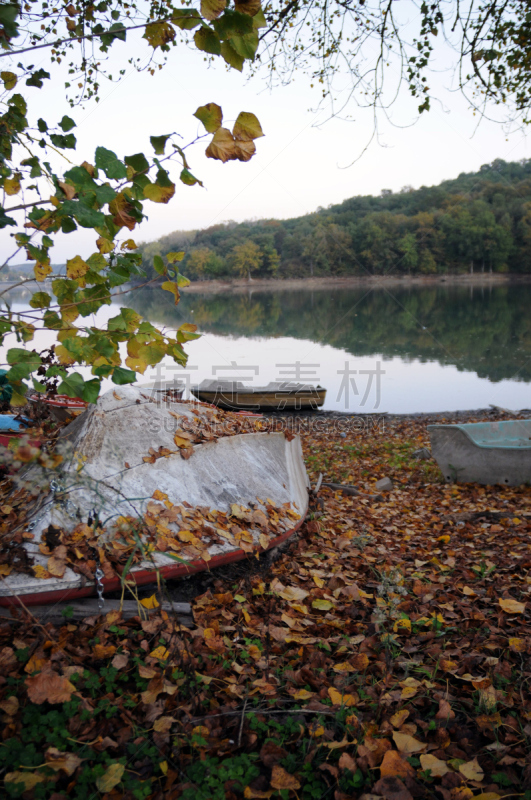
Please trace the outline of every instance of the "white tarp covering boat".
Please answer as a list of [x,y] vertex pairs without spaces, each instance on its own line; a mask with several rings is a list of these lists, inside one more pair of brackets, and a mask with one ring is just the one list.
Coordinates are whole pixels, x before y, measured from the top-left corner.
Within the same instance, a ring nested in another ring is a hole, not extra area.
[[[155,580],[157,568],[165,576],[177,576],[236,560],[275,545],[289,536],[303,521],[308,505],[308,482],[299,438],[278,433],[260,432],[260,419],[244,420],[253,432],[241,434],[241,422],[233,415],[199,404],[154,400],[151,394],[134,387],[120,387],[107,393],[62,431],[61,446],[71,445],[55,495],[50,495],[34,517],[33,539],[24,544],[34,560],[33,572],[42,577],[13,572],[0,582],[0,604],[9,604],[19,596],[28,604],[93,594],[95,581],[76,570],[73,558],[76,537],[88,536],[99,519],[98,543],[91,548],[104,556],[104,549],[121,547],[125,522],[137,524],[145,557],[131,571],[137,584]],[[48,531],[51,524],[54,530],[67,531],[61,538],[64,573],[59,577],[48,573],[55,564]],[[107,590],[120,587],[120,577],[106,570],[104,583]]]

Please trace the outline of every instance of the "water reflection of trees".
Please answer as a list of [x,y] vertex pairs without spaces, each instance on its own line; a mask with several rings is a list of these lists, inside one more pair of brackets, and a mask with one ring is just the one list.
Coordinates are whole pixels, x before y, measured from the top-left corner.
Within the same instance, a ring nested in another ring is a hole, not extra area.
[[193,319],[202,331],[223,335],[258,337],[274,337],[285,336],[309,340],[343,349],[356,356],[382,354],[387,357],[397,356],[407,359],[434,360],[497,381],[504,379],[531,381],[531,285],[492,287],[446,287],[381,290],[353,289],[333,289],[329,291],[255,291],[240,295],[219,294],[213,295],[184,294],[179,305],[173,306],[167,292],[149,289],[135,293],[130,303],[136,310],[154,321],[173,326]]

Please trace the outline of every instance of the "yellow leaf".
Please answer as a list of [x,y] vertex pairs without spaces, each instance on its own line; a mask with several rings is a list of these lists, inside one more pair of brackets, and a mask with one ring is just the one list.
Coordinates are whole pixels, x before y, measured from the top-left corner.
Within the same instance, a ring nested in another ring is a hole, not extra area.
[[168,770],[168,766],[167,761],[161,761],[163,762],[159,762],[159,767],[164,775],[167,775]]
[[394,714],[390,719],[391,724],[396,728],[400,728],[401,726],[409,716],[410,712],[406,709],[402,709]]
[[37,281],[44,281],[48,275],[49,275],[53,272],[49,259],[46,259],[45,263],[37,262],[34,266],[34,274]]
[[394,623],[393,630],[396,633],[402,631],[406,631],[411,632],[412,627],[410,619],[399,619]]
[[241,112],[236,120],[233,130],[233,135],[236,140],[246,142],[251,141],[264,135],[257,117],[252,113],[248,112]]
[[78,254],[75,257],[66,261],[66,269],[67,277],[71,279],[76,280],[83,277],[89,269],[88,265]]
[[467,586],[464,586],[462,592],[467,596],[476,596],[477,594],[473,589]]
[[106,770],[104,774],[96,779],[96,786],[100,792],[108,792],[120,783],[126,767],[122,764],[115,762]]
[[355,697],[350,694],[343,694],[333,687],[328,687],[328,694],[334,706],[335,705],[343,705],[347,707],[354,706],[357,702]]
[[1,564],[0,567],[0,576],[8,576],[11,572],[13,568],[10,566],[6,564]]
[[420,757],[421,766],[423,771],[430,770],[431,777],[441,777],[450,771],[445,762],[430,754],[421,754]]
[[62,345],[55,345],[55,354],[59,360],[61,364],[66,365],[71,365],[75,363],[75,360],[70,352]]
[[17,83],[17,78],[16,74],[9,71],[0,71],[0,77],[4,84],[5,89],[9,91],[15,87]]
[[275,591],[278,595],[289,602],[295,602],[304,600],[308,596],[309,592],[299,587],[292,586],[282,587],[281,591]]
[[112,252],[115,246],[113,242],[103,237],[100,237],[96,240],[96,244],[100,253],[105,254]]
[[161,288],[172,293],[175,299],[175,305],[177,305],[179,301],[180,297],[180,293],[179,291],[178,284],[174,282],[170,281],[166,281],[161,284]]
[[305,689],[298,689],[293,695],[294,699],[297,700],[307,700],[311,699],[316,694]]
[[218,18],[223,12],[227,4],[227,0],[201,0],[201,15],[206,19],[210,21]]
[[410,754],[420,752],[426,749],[427,744],[421,742],[410,735],[394,731],[392,735],[398,750],[403,753]]
[[39,564],[32,566],[34,573],[36,578],[41,579],[48,579],[52,577],[46,568]]
[[498,793],[494,792],[487,792],[485,793],[481,793],[477,795],[475,795],[474,800],[500,800],[500,796]]
[[49,747],[45,753],[46,765],[55,771],[62,771],[71,776],[82,762],[82,759],[73,753],[61,751],[54,747]]
[[389,777],[415,777],[415,772],[412,766],[395,750],[388,750],[385,754],[382,762],[380,766],[380,773],[382,778]]
[[526,643],[524,639],[518,638],[509,638],[509,648],[514,652],[524,652],[526,649]]
[[402,700],[411,698],[411,697],[415,696],[417,692],[417,688],[413,687],[407,686],[402,689],[401,696]]
[[474,759],[459,766],[459,771],[467,780],[478,781],[483,781],[484,773],[477,760],[475,757]]
[[158,733],[168,733],[171,728],[172,724],[175,722],[175,718],[168,716],[163,716],[155,720],[153,727],[154,731]]
[[348,662],[342,662],[334,665],[333,669],[335,672],[342,673],[354,672],[357,670]]
[[498,602],[500,606],[505,613],[512,614],[523,614],[527,605],[511,598],[499,598]]
[[12,178],[7,178],[4,183],[4,190],[7,196],[11,196],[15,195],[19,192],[21,187],[20,180],[20,174],[16,173]]
[[280,765],[275,764],[272,770],[272,774],[270,783],[273,788],[280,790],[295,790],[300,789],[301,784],[296,778],[285,770]]
[[22,784],[24,787],[24,791],[28,791],[35,787],[39,783],[46,780],[45,776],[37,772],[26,772],[16,771],[5,775],[4,781],[6,785],[11,784],[16,786]]
[[157,184],[150,184],[145,185],[143,192],[145,198],[157,203],[168,203],[175,193],[175,186],[172,182],[170,186],[161,186]]
[[163,661],[168,659],[170,654],[168,650],[163,646],[159,646],[152,651],[149,655],[153,658]]
[[0,703],[0,707],[7,715],[13,716],[18,710],[19,706],[19,702],[18,698],[14,696],[10,696],[10,697]]
[[448,535],[442,535],[437,538],[437,541],[441,542],[445,544],[449,542],[451,537]]
[[155,594],[147,598],[141,599],[140,602],[142,606],[148,609],[152,609],[156,608],[160,606]]
[[334,604],[327,600],[321,599],[317,599],[312,602],[312,607],[323,611],[327,611],[334,608]]
[[175,39],[176,31],[170,23],[166,21],[154,22],[146,26],[145,32],[143,36],[153,48],[165,45]]

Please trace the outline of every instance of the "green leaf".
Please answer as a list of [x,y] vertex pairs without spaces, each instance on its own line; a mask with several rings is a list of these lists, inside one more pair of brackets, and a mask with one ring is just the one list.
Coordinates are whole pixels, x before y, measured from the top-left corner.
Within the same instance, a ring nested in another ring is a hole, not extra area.
[[66,115],[64,115],[62,119],[59,123],[59,127],[66,133],[76,127],[76,123],[71,118]]
[[92,228],[103,225],[105,221],[105,217],[103,213],[87,206],[76,200],[72,200],[63,202],[61,209],[65,214],[74,216],[78,223],[83,227],[88,228]]
[[42,308],[46,308],[50,305],[51,297],[48,293],[44,292],[36,292],[32,297],[29,303],[30,307],[35,309]]
[[11,368],[7,373],[6,377],[9,382],[22,380],[28,378],[31,373],[36,371],[42,365],[42,359],[36,352],[27,350],[20,348],[11,348],[7,353],[7,361]]
[[0,24],[3,28],[7,39],[15,38],[19,33],[17,24],[15,21],[20,11],[19,3],[11,3],[0,6]]
[[191,282],[188,278],[180,273],[177,273],[176,281],[179,288],[181,288],[189,286]]
[[245,14],[229,10],[221,17],[213,22],[213,27],[221,39],[228,39],[234,36],[242,36],[253,31],[254,27],[252,18]]
[[115,367],[113,371],[112,378],[113,382],[118,385],[122,385],[136,382],[136,374],[134,371],[120,367]]
[[197,48],[202,51],[215,55],[221,55],[221,44],[218,35],[210,28],[206,26],[202,26],[194,35],[194,41]]
[[201,17],[196,9],[186,10],[181,9],[174,12],[172,18],[172,22],[178,26],[182,30],[190,30],[201,24]]
[[195,177],[187,168],[183,168],[180,174],[180,180],[186,185],[192,186],[196,184],[203,186],[203,182]]
[[48,129],[48,126],[46,122],[41,118],[40,117],[37,123],[37,127],[40,133],[46,133]]
[[223,116],[221,107],[215,103],[211,102],[198,108],[194,114],[194,117],[201,121],[207,132],[211,133],[215,133],[221,125],[222,123]]
[[41,177],[42,173],[39,160],[37,156],[33,156],[33,157],[25,159],[20,162],[22,166],[31,166],[30,177],[31,178]]
[[153,266],[156,272],[161,275],[165,275],[167,270],[163,260],[160,255],[155,255],[153,259]]
[[226,63],[233,68],[234,68],[241,72],[243,70],[244,60],[245,60],[233,47],[229,40],[227,40],[222,42],[221,47],[221,54]]
[[124,159],[126,165],[132,167],[135,173],[141,173],[146,172],[149,168],[149,163],[143,153],[141,153],[130,156],[126,156]]
[[252,30],[251,32],[241,36],[235,35],[231,36],[230,43],[236,52],[245,59],[253,60],[257,50],[259,41],[257,30]]
[[173,264],[177,262],[181,262],[184,258],[185,257],[185,253],[184,251],[180,251],[178,252],[171,252],[166,254],[166,257],[168,261],[168,263]]
[[101,382],[97,379],[92,379],[92,380],[85,382],[82,393],[82,399],[89,403],[96,403],[98,398],[101,387]]
[[4,84],[4,88],[9,91],[15,87],[17,82],[17,78],[16,74],[9,71],[0,71],[0,77]]
[[50,74],[43,69],[39,69],[32,73],[26,81],[26,85],[38,88],[42,88],[43,84],[43,80],[51,78]]
[[64,394],[72,398],[81,398],[85,382],[82,376],[79,373],[75,372],[66,376],[58,387],[58,394]]
[[95,155],[95,164],[98,169],[102,169],[109,179],[124,179],[127,175],[126,165],[119,160],[115,153],[103,147],[97,147]]
[[154,149],[156,155],[163,155],[165,150],[165,146],[168,139],[170,138],[171,134],[167,135],[155,136],[150,136],[150,141]]
[[76,149],[76,137],[72,134],[63,135],[59,134],[50,134],[50,140],[54,146],[60,149]]
[[0,205],[0,229],[8,226],[16,226],[17,222],[12,218],[8,217],[5,213],[4,209]]

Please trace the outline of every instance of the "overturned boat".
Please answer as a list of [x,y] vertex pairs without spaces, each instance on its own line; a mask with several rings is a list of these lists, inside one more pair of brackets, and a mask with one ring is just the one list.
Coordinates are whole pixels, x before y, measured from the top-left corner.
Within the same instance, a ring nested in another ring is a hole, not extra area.
[[145,584],[162,578],[174,578],[253,556],[283,542],[301,525],[307,511],[309,486],[299,438],[282,432],[268,432],[263,418],[243,417],[201,404],[154,399],[151,393],[135,387],[120,387],[107,393],[63,430],[56,450],[64,456],[59,472],[50,477],[32,465],[24,476],[25,486],[47,482],[51,490],[40,499],[18,535],[27,558],[26,569],[3,570],[0,582],[0,605],[43,604],[119,589],[128,583]]
[[531,419],[506,421],[459,424],[436,424],[427,426],[430,437],[433,455],[447,481],[462,482],[472,482],[489,485],[498,484],[513,486],[524,484],[531,484]]
[[201,384],[191,387],[191,391],[196,398],[203,402],[211,404],[227,410],[302,410],[317,409],[325,403],[326,389],[320,386],[289,382],[271,382],[265,386],[259,387],[247,386],[240,382],[234,381],[222,381],[205,379]]

